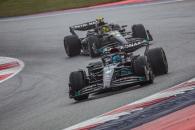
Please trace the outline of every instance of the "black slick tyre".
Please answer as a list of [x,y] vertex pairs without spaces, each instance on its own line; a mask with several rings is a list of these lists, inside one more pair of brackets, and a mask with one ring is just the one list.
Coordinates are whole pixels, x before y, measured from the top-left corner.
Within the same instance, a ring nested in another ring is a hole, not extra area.
[[154,75],[158,75],[167,74],[168,72],[168,64],[167,59],[165,53],[163,49],[159,47],[159,48],[148,49],[150,50],[148,51],[147,56],[149,61],[154,74]]
[[133,63],[134,73],[139,76],[144,76],[145,74],[145,68],[147,64],[146,58],[144,56],[140,56],[136,58]]
[[153,72],[149,64],[148,64],[145,56],[139,56],[134,62],[133,64],[134,72],[136,75],[141,76],[146,76],[146,70],[144,69],[147,69],[148,74],[149,72],[148,76],[148,79],[145,81],[141,83],[141,85],[148,84],[149,84],[153,83],[154,77]]
[[65,37],[64,38],[64,46],[66,54],[70,57],[72,57],[80,54],[81,48],[81,43],[78,37],[74,35],[70,35]]
[[75,72],[71,72],[69,78],[69,83],[70,91],[69,91],[72,96],[73,96],[75,100],[80,101],[88,98],[88,94],[84,95],[77,95],[75,96],[76,93],[80,90],[86,86],[86,75],[85,77],[86,73],[83,71],[73,71]]

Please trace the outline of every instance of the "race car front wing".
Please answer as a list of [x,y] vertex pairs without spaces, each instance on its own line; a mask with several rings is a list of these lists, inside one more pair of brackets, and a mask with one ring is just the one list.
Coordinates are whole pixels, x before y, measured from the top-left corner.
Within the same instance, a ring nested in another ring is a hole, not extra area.
[[85,95],[93,93],[99,92],[103,90],[110,89],[114,88],[119,87],[130,85],[135,85],[146,81],[147,80],[146,77],[138,76],[128,76],[130,77],[125,77],[115,80],[112,81],[111,86],[107,87],[105,87],[104,88],[103,83],[95,83],[91,85],[87,86],[82,89],[78,91],[73,94],[70,93],[69,96],[71,98],[77,97],[78,96]]

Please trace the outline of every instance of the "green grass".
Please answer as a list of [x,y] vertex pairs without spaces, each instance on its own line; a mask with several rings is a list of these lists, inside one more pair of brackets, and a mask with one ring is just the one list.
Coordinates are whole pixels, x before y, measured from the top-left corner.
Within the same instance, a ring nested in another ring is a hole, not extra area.
[[90,6],[99,4],[113,2],[120,1],[122,0],[0,0],[0,17],[4,17],[15,16],[25,15],[39,13],[43,12],[60,10],[69,9],[75,8],[82,7]]

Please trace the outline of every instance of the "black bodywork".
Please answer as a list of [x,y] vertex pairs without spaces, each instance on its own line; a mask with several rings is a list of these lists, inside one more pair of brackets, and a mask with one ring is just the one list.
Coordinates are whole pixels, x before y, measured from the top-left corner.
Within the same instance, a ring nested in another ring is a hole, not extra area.
[[[75,46],[79,46],[79,50],[80,54],[86,55],[90,55],[92,57],[99,56],[101,53],[100,49],[105,46],[116,42],[120,44],[128,44],[128,40],[129,41],[133,38],[140,38],[151,41],[153,39],[149,31],[147,29],[146,31],[144,27],[142,24],[134,25],[132,27],[132,31],[126,31],[126,29],[127,25],[119,26],[121,25],[115,24],[107,24],[109,23],[98,24],[97,21],[90,21],[92,22],[82,23],[84,24],[75,25],[70,27],[70,31],[72,35],[72,36],[76,36],[80,42],[77,44],[75,44]],[[78,31],[84,31],[86,32],[86,36],[81,38],[76,32]],[[64,44],[66,52],[67,52],[67,39],[65,36],[64,43]],[[121,35],[120,38],[114,34],[112,33],[117,31]],[[109,28],[109,32],[106,32],[102,31],[104,27]],[[126,40],[120,40],[122,35],[123,38],[121,39],[128,39]],[[141,34],[139,31],[141,26]],[[73,50],[70,51],[74,51],[74,48]],[[119,42],[118,40],[119,38]]]
[[[89,22],[77,25],[71,26],[70,29],[71,34],[76,36],[80,39],[81,43],[81,54],[86,55],[90,55],[90,45],[88,44],[93,44],[94,42],[94,36],[96,39],[96,44],[93,50],[96,54],[97,55],[99,56],[99,51],[97,50],[104,46],[110,43],[111,42],[107,35],[103,32],[101,31],[102,27],[107,26],[112,30],[124,31],[124,28],[119,26],[118,24],[111,24],[105,23],[100,25],[96,22],[98,21],[92,21],[90,22]],[[86,34],[87,35],[83,38],[80,38],[76,31],[87,31]],[[123,28],[123,30],[121,29],[122,28]]]

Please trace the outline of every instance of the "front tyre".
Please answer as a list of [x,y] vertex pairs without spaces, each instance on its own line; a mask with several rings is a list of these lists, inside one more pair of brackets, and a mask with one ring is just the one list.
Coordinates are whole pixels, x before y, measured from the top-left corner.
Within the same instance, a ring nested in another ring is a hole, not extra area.
[[163,48],[152,48],[154,49],[149,49],[148,53],[147,54],[148,59],[149,61],[154,74],[157,75],[167,74],[168,72],[168,64],[166,56],[164,51]]
[[74,71],[73,73],[72,71],[69,77],[69,90],[70,88],[69,94],[74,97],[74,98],[76,101],[80,101],[86,99],[88,99],[89,94],[88,96],[88,94],[84,95],[80,95],[78,94],[79,90],[80,90],[86,86],[87,84],[86,74],[85,71]]

